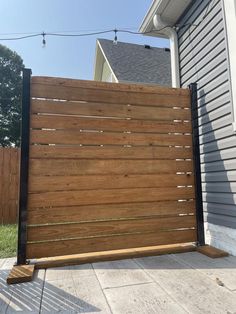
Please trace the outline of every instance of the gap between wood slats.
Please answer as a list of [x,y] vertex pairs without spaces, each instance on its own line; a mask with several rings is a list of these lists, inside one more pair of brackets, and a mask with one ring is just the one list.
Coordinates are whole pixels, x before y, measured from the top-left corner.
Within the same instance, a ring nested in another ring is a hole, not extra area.
[[147,216],[154,216],[190,214],[195,214],[195,202],[192,200],[188,201],[184,201],[180,202],[176,201],[163,201],[153,202],[131,203],[113,204],[91,205],[70,206],[60,207],[41,208],[28,209],[28,224],[43,224],[46,222],[50,224],[57,223],[63,223],[78,222],[94,220],[99,220],[127,218],[133,218]]
[[137,146],[141,145],[148,146],[152,145],[169,146],[192,146],[192,139],[191,135],[177,135],[173,134],[169,135],[165,134],[149,134],[127,133],[105,132],[83,132],[72,130],[31,130],[30,139],[31,143],[40,144],[59,144],[76,145],[80,144],[87,145],[132,145]]
[[75,190],[98,189],[104,189],[138,187],[162,187],[185,186],[194,185],[194,175],[167,175],[169,174],[161,175],[156,175],[152,174],[148,175],[128,175],[100,175],[66,176],[29,176],[29,192],[57,191]]
[[67,240],[55,241],[39,243],[27,243],[27,258],[35,258],[57,256],[63,255],[84,253],[129,248],[157,245],[172,244],[194,242],[196,241],[196,230],[189,229],[191,230],[184,230],[161,232],[156,233],[138,234],[131,235],[127,234],[126,235],[108,236],[96,238],[92,238],[72,240]]
[[136,119],[164,121],[183,120],[191,120],[191,113],[189,109],[183,109],[163,108],[147,106],[127,105],[121,104],[117,105],[117,104],[92,103],[64,101],[48,100],[32,99],[31,104],[31,112],[36,114],[41,113],[47,114],[68,115],[86,116],[90,117],[95,116],[102,117],[131,118]]
[[102,146],[98,147],[81,146],[59,146],[37,145],[30,145],[30,158],[67,159],[69,163],[71,158],[72,159],[134,159],[132,160],[141,159],[163,159],[167,160],[169,159],[173,160],[178,159],[187,159],[192,158],[192,148],[182,147],[140,147],[106,147]]
[[139,83],[133,84],[121,83],[117,84],[117,83],[100,82],[88,80],[83,80],[63,78],[53,77],[33,76],[31,79],[32,84],[40,84],[61,86],[80,87],[94,89],[114,90],[122,92],[127,92],[150,93],[167,95],[184,96],[190,96],[190,91],[186,88],[175,88],[159,86],[155,84],[137,84]]
[[101,118],[103,117],[97,118],[80,117],[72,116],[53,115],[37,114],[32,114],[31,117],[31,128],[42,129],[40,128],[53,129],[80,130],[114,131],[120,132],[131,131],[129,132],[150,133],[161,133],[165,134],[174,133],[191,133],[191,122],[171,122],[156,121],[125,119]]
[[101,204],[105,204],[134,202],[178,200],[193,199],[195,196],[194,190],[192,187],[174,188],[168,187],[170,188],[142,188],[122,189],[100,190],[67,191],[52,192],[36,193],[29,194],[28,199],[28,208],[34,208],[50,206],[74,206],[78,205]]
[[72,224],[68,224],[37,226],[28,226],[27,237],[28,242],[57,240],[72,238],[84,238],[93,236],[97,236],[95,237],[127,233],[132,233],[159,232],[165,230],[188,228],[196,228],[196,221],[195,216],[175,216],[177,217],[156,218],[156,217],[136,219],[124,220],[119,220],[101,221],[91,222]]
[[159,160],[87,160],[83,159],[79,160],[75,159],[30,159],[30,163],[29,167],[30,175],[71,175],[94,174],[159,174],[164,173],[175,174],[178,172],[193,172],[193,166],[192,161]]

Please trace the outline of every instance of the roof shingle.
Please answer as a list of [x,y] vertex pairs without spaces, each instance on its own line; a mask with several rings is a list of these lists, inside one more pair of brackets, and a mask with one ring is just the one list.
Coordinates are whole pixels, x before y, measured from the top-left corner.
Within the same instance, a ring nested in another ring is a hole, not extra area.
[[134,44],[122,42],[118,42],[117,45],[114,45],[112,40],[102,39],[98,39],[104,53],[111,67],[119,82],[127,82],[148,83],[169,86],[171,86],[171,75],[170,52],[162,48],[150,47],[150,50],[143,45]]

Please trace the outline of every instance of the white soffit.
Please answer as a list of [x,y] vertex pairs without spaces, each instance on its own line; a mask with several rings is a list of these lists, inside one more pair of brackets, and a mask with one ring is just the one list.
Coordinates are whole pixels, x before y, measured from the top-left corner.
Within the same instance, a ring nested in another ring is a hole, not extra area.
[[[151,5],[139,29],[139,33],[150,32],[154,27],[153,22],[153,18],[155,14],[159,14],[166,23],[171,26],[174,26],[181,15],[190,3],[193,0],[154,0]],[[166,37],[164,34],[153,32],[153,33],[146,34],[150,36]]]

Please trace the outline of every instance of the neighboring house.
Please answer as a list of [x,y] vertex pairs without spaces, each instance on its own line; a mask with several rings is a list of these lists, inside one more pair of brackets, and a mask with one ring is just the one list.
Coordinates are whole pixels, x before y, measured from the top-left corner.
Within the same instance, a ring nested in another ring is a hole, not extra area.
[[94,80],[100,81],[113,82],[138,83],[153,84],[171,86],[171,76],[170,53],[169,48],[159,48],[151,47],[148,45],[142,45],[120,42],[114,44],[112,40],[102,39],[98,39],[96,47],[95,67],[94,74]]
[[147,32],[149,36],[165,37],[170,39],[172,72],[172,84],[176,87],[187,87],[190,83],[197,82],[198,86],[199,124],[201,162],[203,198],[203,203],[206,225],[206,240],[213,245],[236,255],[236,136],[235,132],[236,106],[236,41],[233,37],[236,30],[236,0],[154,0],[140,28],[141,33]]

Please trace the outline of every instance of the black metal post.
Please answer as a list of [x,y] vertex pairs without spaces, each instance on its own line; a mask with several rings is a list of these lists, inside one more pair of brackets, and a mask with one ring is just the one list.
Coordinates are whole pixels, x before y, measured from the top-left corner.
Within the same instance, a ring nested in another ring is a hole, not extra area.
[[191,103],[192,125],[192,134],[193,150],[193,154],[195,174],[195,190],[196,208],[197,230],[197,245],[201,246],[205,244],[204,225],[203,206],[202,194],[201,175],[200,156],[199,137],[199,133],[198,112],[197,89],[197,83],[193,83],[189,85],[191,96]]
[[18,242],[17,261],[17,265],[26,264],[26,253],[27,231],[27,210],[28,188],[28,177],[29,155],[29,143],[30,121],[30,87],[31,73],[31,69],[23,69],[23,79],[22,102],[22,115],[21,138],[21,151],[20,174],[20,182],[19,203],[18,226]]

